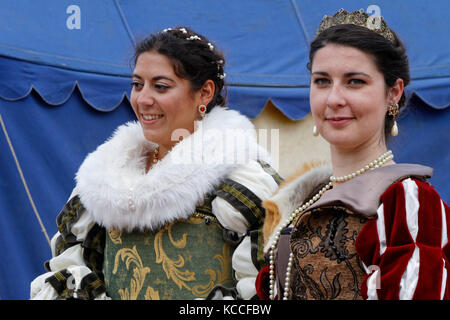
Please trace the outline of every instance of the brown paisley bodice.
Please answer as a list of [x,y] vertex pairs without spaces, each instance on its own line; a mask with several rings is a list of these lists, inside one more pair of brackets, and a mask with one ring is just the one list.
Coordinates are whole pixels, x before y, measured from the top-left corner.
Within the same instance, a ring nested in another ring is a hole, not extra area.
[[281,237],[277,253],[277,262],[278,289],[283,292],[285,279],[286,267],[290,248],[294,254],[294,259],[290,278],[289,299],[309,300],[314,299],[322,300],[335,299],[344,300],[361,299],[360,286],[365,273],[361,262],[355,250],[355,241],[367,218],[359,214],[355,214],[344,207],[336,206],[329,206],[315,209],[298,218],[289,234],[286,230]]

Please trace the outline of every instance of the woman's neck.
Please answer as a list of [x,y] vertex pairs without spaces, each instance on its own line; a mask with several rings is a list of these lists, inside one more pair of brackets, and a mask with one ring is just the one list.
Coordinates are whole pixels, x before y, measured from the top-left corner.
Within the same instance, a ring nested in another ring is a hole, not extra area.
[[[172,143],[168,145],[162,143],[158,145],[158,147],[147,155],[147,159],[146,168],[145,172],[147,173],[155,163],[162,160],[170,151],[175,145],[177,143]],[[154,160],[156,159],[157,161]]]
[[[333,168],[333,176],[338,177],[348,175],[357,171],[363,168],[371,162],[378,158],[387,151],[386,145],[377,145],[370,148],[365,148],[349,150],[344,150],[336,148],[332,146],[330,147],[331,155],[331,160]],[[393,162],[392,160],[386,163],[391,165]]]

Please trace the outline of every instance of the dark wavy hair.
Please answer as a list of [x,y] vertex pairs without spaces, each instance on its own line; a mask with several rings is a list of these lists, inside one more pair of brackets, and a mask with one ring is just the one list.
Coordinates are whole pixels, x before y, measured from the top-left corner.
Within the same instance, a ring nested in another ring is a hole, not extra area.
[[[312,63],[316,52],[328,44],[337,44],[349,46],[359,49],[371,55],[374,59],[375,64],[384,77],[387,88],[391,88],[399,78],[403,80],[405,88],[409,84],[410,80],[409,61],[407,56],[405,47],[395,32],[391,31],[394,36],[394,41],[392,42],[380,35],[364,27],[350,24],[344,24],[331,27],[325,30],[318,35],[310,45],[309,61],[307,65],[308,70],[311,72]],[[385,119],[385,126],[384,130],[386,141],[388,140],[389,134],[394,122],[394,118],[387,113]],[[405,106],[406,102],[404,91],[399,102],[400,111]]]
[[[155,51],[169,58],[173,65],[175,74],[179,77],[189,81],[194,92],[198,91],[209,78],[215,83],[215,92],[212,100],[207,106],[207,113],[217,105],[226,107],[226,91],[224,79],[219,76],[224,74],[225,57],[205,36],[194,32],[191,28],[180,26],[175,28],[166,30],[150,35],[141,41],[135,46],[134,59],[134,64],[136,64],[138,57],[145,52]],[[202,39],[187,40],[190,36],[196,36]]]

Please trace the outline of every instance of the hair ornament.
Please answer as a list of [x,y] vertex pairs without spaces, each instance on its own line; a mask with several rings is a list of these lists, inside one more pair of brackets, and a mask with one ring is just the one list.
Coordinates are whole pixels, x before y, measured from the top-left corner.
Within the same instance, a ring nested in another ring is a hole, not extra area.
[[184,33],[182,34],[186,34],[188,33],[186,29],[184,28],[175,29],[169,28],[165,28],[167,29],[164,29],[161,31],[165,33],[171,31],[176,31]]
[[[224,63],[224,60],[220,59],[216,61],[213,60],[212,63],[217,65],[217,69],[218,73],[217,72],[217,77],[222,80],[226,78],[226,73],[221,73],[220,71],[220,67],[223,67]],[[183,34],[188,34],[188,32],[184,27],[176,29],[169,28],[163,29],[161,32],[165,33],[170,31],[176,33],[174,32],[180,32]],[[195,34],[185,38],[186,40],[191,41],[197,40],[202,42],[202,38],[199,36]],[[207,42],[206,44],[210,51],[214,52],[214,46],[211,42]],[[177,34],[179,37],[179,33]]]
[[201,38],[200,37],[196,35],[193,35],[185,39],[188,40],[200,40],[201,42]]
[[379,34],[388,40],[394,43],[394,36],[384,20],[382,16],[370,16],[362,9],[350,13],[342,8],[332,16],[327,16],[325,15],[319,26],[316,37],[322,32],[327,29],[334,26],[346,24],[358,25],[366,28]]

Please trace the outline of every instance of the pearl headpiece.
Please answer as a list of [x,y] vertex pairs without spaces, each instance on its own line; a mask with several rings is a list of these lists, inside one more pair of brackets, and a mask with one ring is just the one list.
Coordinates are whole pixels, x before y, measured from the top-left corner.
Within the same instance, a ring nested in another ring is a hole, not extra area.
[[[188,31],[184,28],[173,29],[171,28],[167,28],[162,30],[163,34],[164,33],[171,31],[178,32],[176,31],[181,32],[184,34],[188,34]],[[196,41],[194,40],[202,41],[202,38],[199,36],[195,34],[185,38],[186,40],[191,41]],[[223,60],[219,60],[217,61],[213,61],[213,63],[217,64],[217,68],[219,72],[220,71],[220,67],[223,67],[224,62]],[[226,72],[221,72],[223,73],[217,72],[217,77],[222,80],[226,77]],[[207,45],[210,51],[214,51],[214,45],[209,42],[205,45]]]

